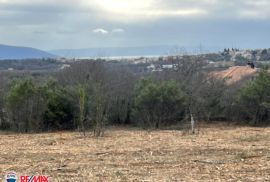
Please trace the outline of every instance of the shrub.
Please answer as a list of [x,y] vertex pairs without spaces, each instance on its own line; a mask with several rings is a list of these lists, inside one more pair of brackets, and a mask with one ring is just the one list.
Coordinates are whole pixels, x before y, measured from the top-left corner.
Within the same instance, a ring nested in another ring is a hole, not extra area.
[[248,84],[241,91],[239,97],[239,102],[241,109],[241,110],[246,118],[246,119],[250,121],[250,123],[256,125],[263,121],[269,121],[270,101],[270,73],[265,69],[260,72],[258,77],[253,81]]
[[17,81],[12,84],[11,88],[8,93],[7,98],[7,104],[9,119],[11,123],[13,130],[21,132],[30,132],[37,131],[41,130],[40,125],[41,127],[42,118],[44,111],[46,108],[46,100],[43,89],[37,86],[33,83],[32,79],[26,79]]
[[147,79],[142,79],[138,84],[136,88],[136,94],[134,103],[133,114],[134,118],[136,118],[138,124],[144,127],[149,128],[147,127],[156,128],[160,128],[163,123],[174,120],[182,114],[184,110],[185,97],[183,93],[174,81],[169,81],[159,84],[156,83],[151,80]]
[[57,86],[55,82],[48,82],[45,88],[46,92],[47,104],[47,108],[44,113],[43,116],[43,130],[69,130],[74,129],[76,128],[75,119],[75,113],[77,110],[69,97],[68,92],[67,90],[61,87]]

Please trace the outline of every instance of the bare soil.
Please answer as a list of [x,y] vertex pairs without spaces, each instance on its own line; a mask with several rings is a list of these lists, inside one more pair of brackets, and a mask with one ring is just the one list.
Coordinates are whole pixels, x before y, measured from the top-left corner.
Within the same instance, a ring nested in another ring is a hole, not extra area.
[[259,69],[253,69],[249,66],[234,66],[222,71],[215,71],[210,74],[212,76],[223,79],[227,79],[226,80],[228,84],[233,84],[237,82],[246,78],[249,78],[254,76],[258,73]]
[[199,134],[193,135],[179,131],[170,130],[160,131],[142,131],[138,129],[131,129],[113,128],[107,131],[104,137],[99,138],[95,138],[90,135],[83,137],[80,133],[72,132],[67,132],[39,134],[0,134],[0,181],[3,181],[6,172],[15,171],[19,175],[50,175],[50,181],[61,181],[65,182],[72,181],[80,182],[89,181],[200,181],[270,181],[270,128],[259,128],[228,126],[208,125],[208,127],[203,127]]

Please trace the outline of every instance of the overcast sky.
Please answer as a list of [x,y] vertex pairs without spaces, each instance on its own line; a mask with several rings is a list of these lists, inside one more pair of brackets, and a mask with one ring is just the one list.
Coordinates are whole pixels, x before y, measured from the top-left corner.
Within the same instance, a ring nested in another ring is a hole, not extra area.
[[270,47],[270,0],[0,0],[0,44],[4,44],[28,46],[48,50],[52,49],[71,48],[110,47],[114,47],[156,45],[168,45],[191,46],[203,45],[205,47],[217,46],[218,47],[227,47],[250,48]]

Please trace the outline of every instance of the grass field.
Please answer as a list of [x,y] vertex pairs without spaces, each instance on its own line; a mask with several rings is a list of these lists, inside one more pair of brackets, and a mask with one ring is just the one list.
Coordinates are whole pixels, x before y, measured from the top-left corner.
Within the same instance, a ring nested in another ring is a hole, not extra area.
[[97,139],[91,136],[83,137],[78,133],[58,133],[15,135],[17,134],[0,134],[1,139],[0,142],[0,181],[3,181],[5,173],[9,171],[15,171],[19,175],[50,175],[50,181],[74,181],[78,182],[89,181],[199,181],[270,181],[270,128],[259,128],[228,126],[222,126],[212,125],[201,129],[200,133],[196,135],[185,134],[180,131],[164,130],[166,131],[142,131],[135,129],[128,129],[114,128],[107,131],[104,137]]

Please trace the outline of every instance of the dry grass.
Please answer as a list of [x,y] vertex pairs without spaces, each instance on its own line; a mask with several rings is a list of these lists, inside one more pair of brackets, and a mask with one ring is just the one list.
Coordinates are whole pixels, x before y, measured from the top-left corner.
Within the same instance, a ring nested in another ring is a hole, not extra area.
[[270,128],[229,127],[221,126],[212,126],[207,128],[202,128],[200,135],[183,135],[181,131],[156,131],[150,132],[131,129],[122,129],[118,128],[107,131],[106,136],[98,139],[89,136],[84,138],[78,133],[56,133],[25,135],[1,134],[0,155],[0,181],[2,181],[5,173],[8,171],[15,171],[20,175],[29,175],[38,174],[49,175],[52,181],[126,181],[270,181]]

